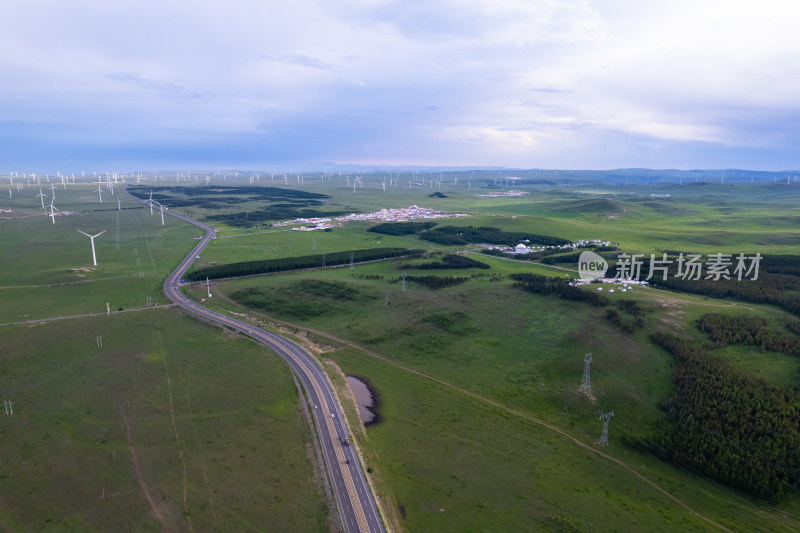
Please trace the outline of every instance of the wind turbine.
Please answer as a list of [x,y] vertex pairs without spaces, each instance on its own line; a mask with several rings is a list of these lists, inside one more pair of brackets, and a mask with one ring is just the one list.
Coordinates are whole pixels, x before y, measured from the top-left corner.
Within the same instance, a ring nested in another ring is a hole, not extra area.
[[55,224],[55,220],[54,215],[55,217],[55,208],[53,204],[53,201],[51,200],[50,208],[51,210],[50,216],[53,224]]
[[43,194],[41,188],[39,194],[34,197],[40,197],[42,209],[45,209],[44,203],[43,202],[45,196],[47,196]]
[[155,201],[158,205],[160,209],[161,219],[161,223],[163,227],[164,224],[164,208],[165,206],[156,201]]
[[148,201],[150,208],[150,213],[152,217],[153,211],[153,206],[152,191],[150,191],[150,196]]
[[97,192],[99,193],[99,198],[101,204],[102,202],[102,190],[101,186],[98,186]]
[[94,266],[96,266],[97,265],[95,249],[94,242],[94,238],[95,238],[101,235],[107,231],[108,230],[105,230],[93,236],[83,232],[79,230],[75,230],[82,234],[88,237],[90,237],[92,250],[93,262]]

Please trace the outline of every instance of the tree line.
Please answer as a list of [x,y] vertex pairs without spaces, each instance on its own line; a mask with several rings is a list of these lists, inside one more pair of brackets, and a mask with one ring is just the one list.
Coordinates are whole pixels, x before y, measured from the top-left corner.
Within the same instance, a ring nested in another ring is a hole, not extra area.
[[368,231],[382,234],[399,236],[400,235],[412,235],[418,233],[436,226],[437,222],[388,222],[384,223],[378,224],[368,229]]
[[186,275],[185,279],[189,281],[202,281],[207,278],[214,279],[255,275],[283,271],[342,265],[350,263],[352,257],[352,262],[363,262],[405,256],[416,256],[425,253],[420,250],[387,247],[361,250],[346,251],[295,257],[281,258],[257,261],[239,262],[200,268]]
[[[435,290],[461,284],[471,279],[467,277],[441,276],[427,275],[429,276],[405,276],[406,281],[416,283],[424,286],[430,289]],[[391,281],[397,283],[402,278],[396,278]]]
[[489,269],[490,265],[473,259],[468,257],[456,254],[446,254],[442,256],[441,261],[427,262],[415,264],[405,264],[396,266],[399,270],[414,269],[424,270],[447,269],[468,269],[472,268]]
[[465,245],[475,243],[502,244],[508,245],[528,241],[534,244],[555,246],[568,244],[572,242],[558,237],[522,232],[506,232],[494,227],[452,226],[442,226],[418,234],[420,238],[434,243],[446,245]]
[[508,276],[515,281],[513,287],[537,294],[548,295],[555,295],[566,300],[577,301],[581,301],[597,307],[603,307],[609,304],[610,300],[605,296],[593,291],[583,290],[578,287],[572,286],[562,279],[541,275],[525,273],[515,273]]

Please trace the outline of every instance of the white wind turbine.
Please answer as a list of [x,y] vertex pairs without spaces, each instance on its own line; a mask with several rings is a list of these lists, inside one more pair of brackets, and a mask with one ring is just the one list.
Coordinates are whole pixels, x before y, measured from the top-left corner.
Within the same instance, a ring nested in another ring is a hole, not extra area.
[[45,209],[44,203],[43,202],[45,196],[47,196],[43,194],[41,188],[39,194],[34,197],[38,197],[41,199],[41,203],[42,209]]
[[[164,222],[164,210],[165,206],[161,204],[157,201],[152,201],[154,202],[159,206],[161,217],[161,222],[162,226],[165,225]],[[152,205],[151,203],[151,207],[152,209]]]
[[101,186],[98,186],[97,192],[99,193],[99,198],[101,204],[102,202],[102,190]]
[[101,235],[107,231],[108,230],[105,230],[93,236],[83,232],[79,230],[75,230],[82,234],[88,237],[90,237],[91,241],[92,252],[93,260],[93,266],[97,266],[96,256],[94,242],[94,238],[95,238]]
[[51,200],[50,208],[51,210],[50,216],[53,224],[55,224],[55,208],[53,204],[53,200]]

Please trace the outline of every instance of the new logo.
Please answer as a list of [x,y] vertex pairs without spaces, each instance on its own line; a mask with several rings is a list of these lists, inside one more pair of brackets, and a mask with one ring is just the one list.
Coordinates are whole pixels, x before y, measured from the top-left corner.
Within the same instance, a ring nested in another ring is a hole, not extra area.
[[608,264],[606,260],[595,252],[589,251],[585,251],[580,254],[578,269],[580,279],[590,281],[603,277],[608,269]]

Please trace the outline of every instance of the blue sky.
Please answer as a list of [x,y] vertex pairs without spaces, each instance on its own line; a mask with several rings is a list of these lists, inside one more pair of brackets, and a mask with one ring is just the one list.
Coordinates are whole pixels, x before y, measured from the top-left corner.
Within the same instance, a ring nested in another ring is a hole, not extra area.
[[800,35],[795,26],[800,17],[800,2],[767,0],[639,1],[479,0],[296,0],[288,3],[269,0],[129,0],[10,0],[0,3],[0,165],[7,171],[318,167],[327,162],[373,165],[496,165],[513,167],[594,169],[623,167],[797,169],[800,141]]

